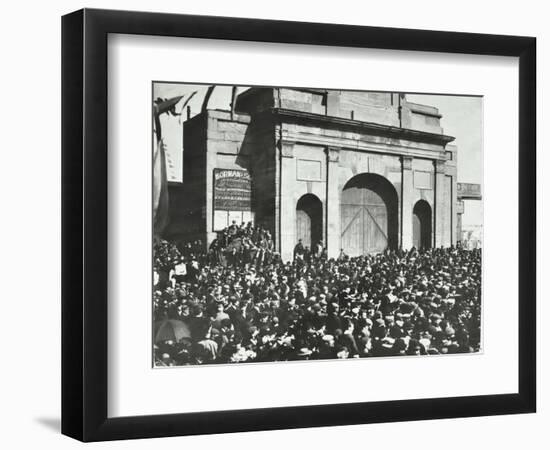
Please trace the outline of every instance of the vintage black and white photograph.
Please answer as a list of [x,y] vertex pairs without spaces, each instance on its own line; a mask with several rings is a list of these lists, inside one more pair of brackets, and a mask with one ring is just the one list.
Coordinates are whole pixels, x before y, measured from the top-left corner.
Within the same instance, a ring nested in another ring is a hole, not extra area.
[[358,91],[301,87],[217,85],[155,80],[152,84],[153,205],[152,342],[154,367],[360,358],[468,354],[482,353],[483,141],[483,98],[479,96],[397,92]]

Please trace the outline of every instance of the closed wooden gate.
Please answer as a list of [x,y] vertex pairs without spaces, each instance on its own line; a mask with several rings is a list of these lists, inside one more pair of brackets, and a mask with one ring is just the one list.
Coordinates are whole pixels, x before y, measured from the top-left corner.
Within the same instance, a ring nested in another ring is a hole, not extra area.
[[413,246],[417,249],[421,249],[422,245],[421,233],[422,229],[421,217],[417,214],[413,212],[413,243],[412,241]]
[[297,209],[296,214],[296,233],[297,243],[300,239],[304,247],[311,247],[311,218],[307,212],[303,210]]
[[355,182],[348,183],[342,193],[341,204],[341,245],[345,253],[350,256],[357,256],[365,254],[383,252],[389,245],[389,220],[388,201],[384,199],[384,190],[380,188],[380,182],[366,181],[351,179]]

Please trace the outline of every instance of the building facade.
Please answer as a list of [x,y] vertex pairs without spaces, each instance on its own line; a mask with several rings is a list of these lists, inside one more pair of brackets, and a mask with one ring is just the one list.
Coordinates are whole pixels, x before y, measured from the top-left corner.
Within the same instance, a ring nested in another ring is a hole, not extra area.
[[252,88],[237,96],[233,111],[207,110],[185,122],[183,185],[171,188],[171,238],[202,239],[207,245],[215,238],[216,233],[234,221],[238,223],[252,221],[270,230],[276,247],[284,260],[292,259],[294,247],[300,238],[306,247],[322,240],[330,257],[338,256],[341,250],[351,256],[382,251],[387,248],[433,247],[455,245],[459,236],[459,204],[457,196],[457,148],[450,143],[455,139],[444,134],[440,124],[441,115],[435,107],[408,102],[404,94],[285,88]]

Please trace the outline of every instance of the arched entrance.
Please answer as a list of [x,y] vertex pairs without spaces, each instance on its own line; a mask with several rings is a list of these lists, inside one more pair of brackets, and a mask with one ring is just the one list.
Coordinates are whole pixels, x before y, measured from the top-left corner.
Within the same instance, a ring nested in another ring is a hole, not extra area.
[[381,252],[388,248],[396,248],[398,223],[397,222],[397,194],[392,184],[384,177],[374,174],[360,174],[349,180],[343,188],[341,200],[341,247],[347,255],[352,256]]
[[318,197],[312,194],[305,194],[298,200],[296,208],[296,243],[301,239],[304,246],[310,248],[316,243],[322,240],[322,204]]
[[424,200],[419,200],[415,205],[413,209],[413,245],[415,248],[423,250],[431,248],[432,234],[432,217],[430,204]]

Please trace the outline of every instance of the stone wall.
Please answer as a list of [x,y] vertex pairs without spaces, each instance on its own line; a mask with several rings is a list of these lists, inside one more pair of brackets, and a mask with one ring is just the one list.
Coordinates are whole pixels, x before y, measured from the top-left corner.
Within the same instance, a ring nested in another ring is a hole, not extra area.
[[283,148],[281,159],[281,178],[280,219],[281,223],[280,230],[280,250],[284,259],[291,259],[294,246],[297,242],[296,233],[296,207],[300,198],[307,194],[312,194],[321,201],[323,213],[323,239],[326,243],[327,167],[327,156],[324,147],[290,143],[281,143]]
[[[252,180],[252,213],[256,222],[270,230],[283,259],[290,259],[296,240],[296,206],[302,195],[311,194],[318,198],[322,206],[323,228],[322,236],[328,248],[329,256],[337,256],[341,245],[340,202],[343,189],[348,181],[360,174],[376,174],[388,181],[395,191],[397,202],[397,237],[393,245],[409,248],[412,244],[414,204],[425,199],[432,211],[432,246],[449,245],[456,242],[457,227],[456,182],[456,148],[447,144],[452,138],[443,135],[439,123],[440,117],[436,108],[408,103],[402,94],[265,88],[254,88],[240,95],[237,102],[238,113],[214,110],[204,112],[185,123],[184,186],[174,197],[175,234],[199,237],[208,243],[216,236],[213,224],[213,169],[232,169],[248,171]],[[422,132],[408,131],[402,122]]]
[[168,238],[175,240],[201,239],[205,238],[204,232],[206,228],[206,218],[204,206],[207,200],[205,175],[206,167],[206,139],[207,119],[206,115],[199,115],[185,122],[183,130],[185,145],[183,157],[183,185],[171,185],[169,190],[170,200],[170,223],[166,234]]
[[438,134],[442,134],[443,130],[440,125],[441,116],[437,108],[431,106],[418,104],[409,102],[405,98],[402,103],[402,120],[401,127]]
[[408,102],[405,94],[386,92],[332,90],[297,88],[251,88],[239,96],[237,103],[237,110],[250,114],[255,114],[274,107],[297,111],[368,122],[441,134],[443,131],[440,125],[441,115],[436,107]]
[[274,237],[276,230],[276,221],[275,217],[276,203],[279,190],[277,186],[276,175],[276,150],[275,146],[276,138],[276,130],[271,122],[266,122],[253,120],[250,125],[249,134],[255,144],[250,155],[250,169],[253,179],[253,199],[256,223],[269,230]]
[[247,137],[250,120],[249,115],[236,114],[232,115],[227,111],[210,110],[206,112],[207,116],[206,145],[207,152],[206,177],[206,192],[207,192],[205,209],[206,229],[206,241],[209,245],[216,236],[216,231],[214,225],[214,208],[213,203],[214,181],[214,169],[229,169],[250,171],[250,153],[253,145]]

